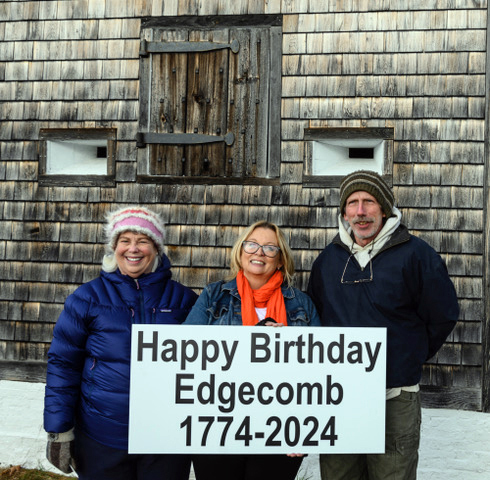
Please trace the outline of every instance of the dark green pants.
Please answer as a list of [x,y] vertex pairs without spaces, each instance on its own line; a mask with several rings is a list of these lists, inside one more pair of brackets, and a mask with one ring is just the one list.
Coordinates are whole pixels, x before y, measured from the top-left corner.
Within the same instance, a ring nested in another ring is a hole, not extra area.
[[401,391],[401,395],[386,402],[385,454],[326,454],[320,455],[321,476],[322,480],[415,480],[418,460],[418,450],[420,437],[421,411],[420,394]]

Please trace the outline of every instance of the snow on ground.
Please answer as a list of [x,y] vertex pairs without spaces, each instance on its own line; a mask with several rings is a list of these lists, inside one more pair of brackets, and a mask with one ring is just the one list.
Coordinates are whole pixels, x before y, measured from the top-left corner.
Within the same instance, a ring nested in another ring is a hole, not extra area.
[[[490,480],[490,414],[486,413],[441,409],[423,409],[422,433],[418,480]],[[45,458],[46,435],[42,426],[42,417],[44,390],[44,384],[8,381],[0,380],[0,467],[19,465],[28,468],[43,468],[47,470],[54,470]],[[305,459],[300,474],[306,480],[319,480],[318,455],[310,455]]]

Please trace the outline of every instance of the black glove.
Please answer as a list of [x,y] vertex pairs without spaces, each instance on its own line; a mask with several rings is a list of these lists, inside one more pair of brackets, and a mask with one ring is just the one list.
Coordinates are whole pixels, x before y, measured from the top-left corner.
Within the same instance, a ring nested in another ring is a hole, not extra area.
[[74,438],[73,428],[72,430],[62,433],[48,433],[48,441],[46,451],[46,456],[49,462],[55,467],[65,473],[70,473],[76,469],[75,462],[73,458]]
[[266,318],[258,322],[255,326],[266,326],[267,321],[268,322],[277,323],[273,318],[269,317]]

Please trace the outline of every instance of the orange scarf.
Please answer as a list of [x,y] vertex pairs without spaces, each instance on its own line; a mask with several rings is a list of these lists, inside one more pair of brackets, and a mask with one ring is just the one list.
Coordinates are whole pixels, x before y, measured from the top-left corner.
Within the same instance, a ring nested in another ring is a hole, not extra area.
[[271,317],[277,322],[287,325],[287,319],[284,298],[281,290],[281,286],[283,282],[283,275],[278,269],[267,283],[257,290],[252,290],[248,281],[243,273],[241,269],[236,277],[238,290],[241,298],[242,316],[242,325],[251,326],[258,324],[258,317],[255,308],[267,308],[266,313],[266,317]]

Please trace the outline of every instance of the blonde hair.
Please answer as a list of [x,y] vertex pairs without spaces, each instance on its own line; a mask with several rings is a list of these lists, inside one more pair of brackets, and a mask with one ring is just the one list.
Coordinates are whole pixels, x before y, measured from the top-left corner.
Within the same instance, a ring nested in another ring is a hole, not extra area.
[[254,223],[242,232],[242,233],[236,241],[231,251],[230,270],[229,278],[231,279],[235,278],[240,270],[242,270],[241,258],[242,248],[242,243],[247,240],[254,230],[258,228],[263,228],[271,230],[275,232],[280,250],[279,254],[283,265],[280,267],[280,271],[283,273],[284,279],[288,287],[292,287],[295,270],[292,252],[281,229],[276,224],[263,220]]

